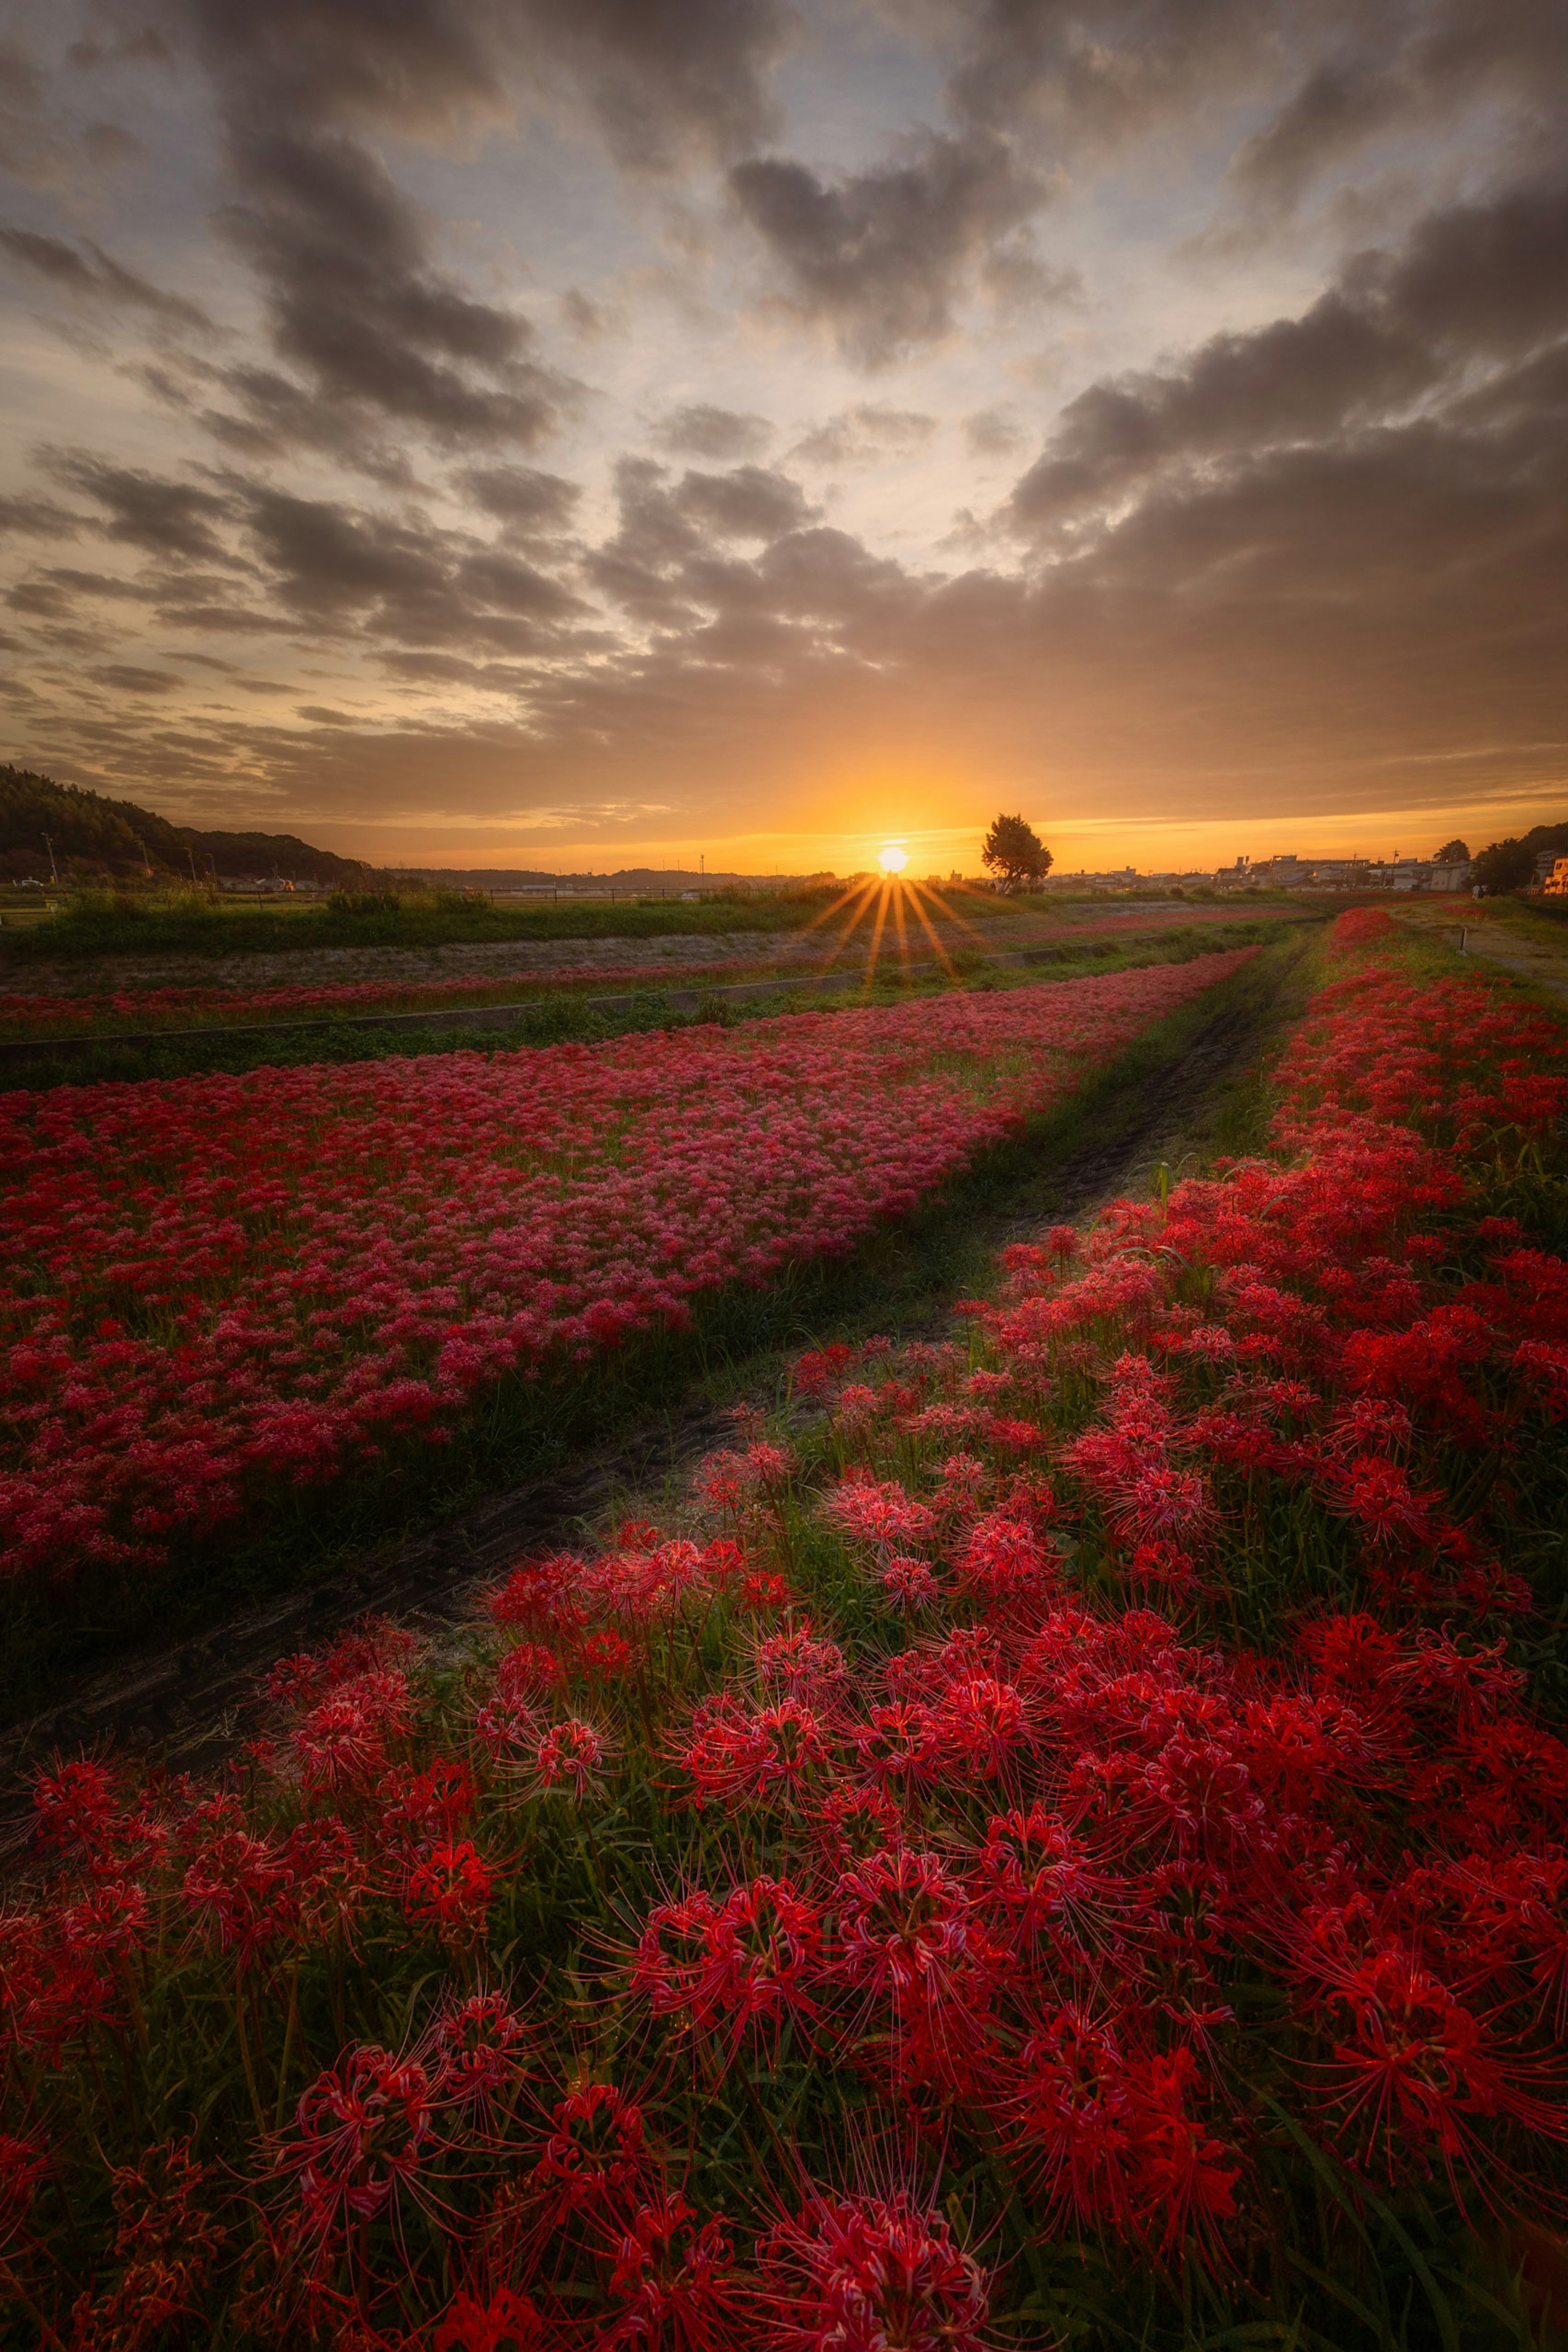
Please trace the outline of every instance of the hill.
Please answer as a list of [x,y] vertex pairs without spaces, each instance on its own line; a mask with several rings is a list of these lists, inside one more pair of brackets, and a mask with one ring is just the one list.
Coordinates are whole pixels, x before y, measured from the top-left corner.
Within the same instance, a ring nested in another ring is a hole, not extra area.
[[0,880],[41,879],[88,883],[151,877],[159,880],[206,878],[211,871],[228,880],[280,874],[329,885],[362,885],[374,869],[313,846],[291,835],[210,831],[178,826],[134,802],[116,800],[8,763],[0,763]]

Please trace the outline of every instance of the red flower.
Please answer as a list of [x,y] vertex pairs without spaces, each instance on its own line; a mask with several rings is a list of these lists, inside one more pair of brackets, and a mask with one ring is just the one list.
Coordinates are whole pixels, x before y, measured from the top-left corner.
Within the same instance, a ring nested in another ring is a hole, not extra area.
[[950,2223],[940,2212],[923,2209],[903,2189],[887,2196],[839,2196],[814,2190],[798,2215],[779,2223],[758,2249],[768,2344],[783,2352],[985,2352],[990,2275],[956,2242]]
[[463,1941],[482,1934],[494,1890],[495,1870],[480,1854],[471,1840],[442,1840],[411,1868],[402,1898],[404,1915],[414,1924],[434,1927],[442,1936]]

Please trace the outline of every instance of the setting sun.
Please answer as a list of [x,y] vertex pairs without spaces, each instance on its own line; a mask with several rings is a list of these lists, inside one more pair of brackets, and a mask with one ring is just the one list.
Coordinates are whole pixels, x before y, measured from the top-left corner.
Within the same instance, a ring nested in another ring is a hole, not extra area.
[[908,852],[898,845],[889,845],[881,851],[878,862],[882,872],[886,876],[894,877],[903,873],[908,863]]

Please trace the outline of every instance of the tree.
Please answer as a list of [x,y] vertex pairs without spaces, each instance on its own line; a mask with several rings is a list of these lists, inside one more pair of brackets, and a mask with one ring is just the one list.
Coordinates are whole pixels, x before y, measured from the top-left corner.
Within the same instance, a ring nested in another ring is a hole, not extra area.
[[1456,837],[1448,842],[1436,853],[1434,863],[1440,866],[1469,863],[1470,853],[1464,840]]
[[1533,878],[1534,854],[1528,844],[1515,837],[1489,845],[1474,860],[1474,881],[1490,894],[1506,893],[1526,887]]
[[1024,882],[1044,878],[1053,862],[1052,856],[1021,815],[998,814],[982,845],[982,862],[988,871],[998,876],[1009,890]]

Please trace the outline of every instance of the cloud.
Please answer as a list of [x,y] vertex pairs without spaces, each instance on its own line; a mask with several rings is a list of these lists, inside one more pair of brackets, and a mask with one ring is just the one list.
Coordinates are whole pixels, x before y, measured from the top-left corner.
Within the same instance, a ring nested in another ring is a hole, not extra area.
[[81,134],[82,148],[93,165],[100,171],[110,171],[143,162],[148,152],[143,142],[123,126],[110,121],[99,121],[88,126]]
[[1005,406],[997,405],[974,413],[963,421],[966,445],[971,455],[978,458],[1010,456],[1022,446],[1025,436],[1016,412]]
[[569,385],[525,353],[534,336],[530,323],[518,314],[476,299],[429,267],[417,218],[378,159],[340,134],[304,139],[269,129],[236,136],[233,154],[247,200],[226,210],[222,223],[230,240],[254,262],[266,288],[275,347],[281,358],[304,369],[322,401],[347,401],[450,443],[534,443],[553,428]]
[[883,367],[952,331],[955,308],[987,252],[1047,200],[1051,184],[1019,158],[1009,142],[988,133],[950,134],[921,130],[905,141],[901,159],[827,183],[799,161],[758,157],[733,167],[727,182],[740,213],[761,240],[773,264],[779,302],[795,318],[831,331],[846,361],[865,370]]
[[144,310],[165,323],[206,335],[214,331],[212,320],[199,306],[156,287],[120,263],[89,239],[79,248],[61,238],[19,228],[0,226],[0,250],[24,268],[71,295]]
[[516,37],[549,79],[566,82],[594,118],[614,158],[625,168],[659,173],[674,170],[694,154],[723,158],[752,149],[772,129],[773,113],[767,91],[768,77],[789,44],[793,12],[771,0],[524,0],[511,17]]
[[1384,2],[1339,17],[1325,8],[1320,20],[1320,41],[1326,44],[1264,127],[1245,143],[1233,162],[1231,178],[1239,196],[1253,204],[1294,205],[1316,174],[1387,131],[1416,129],[1482,102],[1503,103],[1516,116],[1515,150],[1549,152],[1568,65],[1559,11],[1551,0],[1513,0],[1506,6],[1479,9],[1469,0],[1427,0],[1417,9],[1400,9]]
[[1085,513],[1107,509],[1163,470],[1341,435],[1406,409],[1479,358],[1496,358],[1568,327],[1568,296],[1560,260],[1568,235],[1568,189],[1514,190],[1489,205],[1452,208],[1420,223],[1401,256],[1370,253],[1355,257],[1308,313],[1249,333],[1215,336],[1177,370],[1125,376],[1093,384],[1069,404],[1040,457],[1017,486],[1010,503],[1011,519],[1023,530],[1049,530]]
[[135,468],[117,467],[88,451],[56,450],[40,453],[46,470],[65,486],[94,499],[105,512],[98,526],[105,537],[166,557],[228,564],[234,561],[214,527],[231,514],[230,501],[214,492]]
[[774,436],[774,427],[766,417],[705,404],[689,404],[672,412],[653,427],[651,437],[656,446],[673,454],[686,455],[721,463],[760,457]]
[[120,692],[140,696],[162,694],[185,685],[184,679],[175,672],[120,663],[107,665],[86,673],[93,681]]
[[568,528],[581,495],[578,486],[559,476],[518,465],[470,467],[456,477],[458,485],[482,509],[504,522],[509,534],[524,539],[553,535]]
[[908,456],[925,446],[937,428],[938,419],[925,413],[867,404],[846,408],[804,436],[790,452],[791,458],[823,467],[874,464]]
[[773,541],[804,525],[813,513],[798,485],[778,471],[747,465],[721,475],[687,471],[674,497],[680,514],[716,537]]

